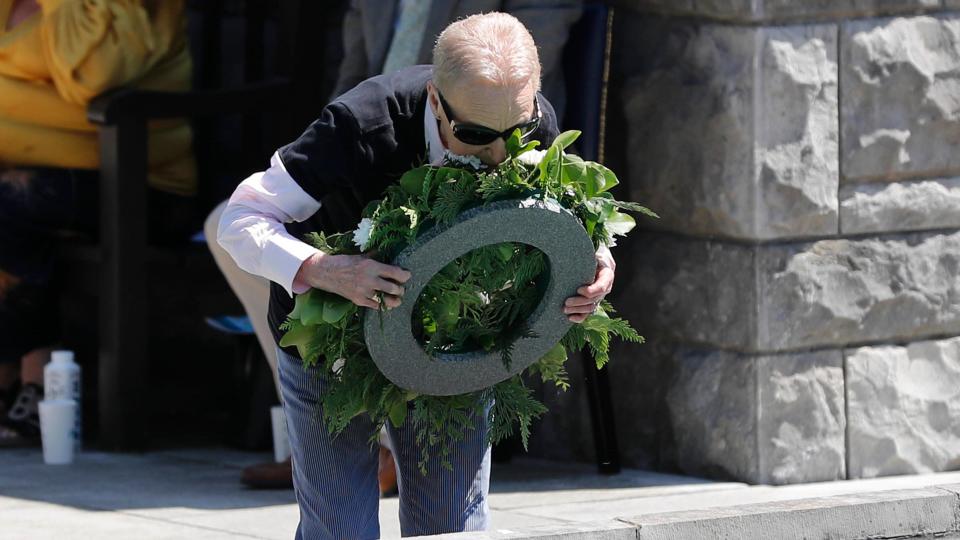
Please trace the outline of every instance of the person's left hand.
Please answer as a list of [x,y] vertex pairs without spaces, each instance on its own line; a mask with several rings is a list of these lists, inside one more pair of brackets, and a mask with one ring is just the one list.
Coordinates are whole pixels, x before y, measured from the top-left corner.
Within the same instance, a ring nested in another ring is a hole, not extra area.
[[615,275],[615,263],[607,247],[602,245],[596,254],[597,266],[594,282],[581,287],[577,290],[578,296],[571,297],[566,300],[564,306],[564,313],[568,315],[568,320],[575,323],[581,323],[596,310],[597,306],[612,289]]

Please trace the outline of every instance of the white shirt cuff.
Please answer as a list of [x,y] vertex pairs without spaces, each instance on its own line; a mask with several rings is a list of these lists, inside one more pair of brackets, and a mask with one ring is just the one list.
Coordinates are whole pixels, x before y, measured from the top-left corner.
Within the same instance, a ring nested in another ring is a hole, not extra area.
[[596,252],[598,260],[602,262],[606,266],[614,270],[616,269],[616,264],[609,247],[606,246],[606,244],[601,243],[599,247]]
[[296,276],[304,261],[319,251],[312,246],[287,235],[276,234],[271,236],[265,244],[261,261],[261,269],[264,277],[282,286],[290,296],[304,292],[310,288],[305,283],[295,282]]

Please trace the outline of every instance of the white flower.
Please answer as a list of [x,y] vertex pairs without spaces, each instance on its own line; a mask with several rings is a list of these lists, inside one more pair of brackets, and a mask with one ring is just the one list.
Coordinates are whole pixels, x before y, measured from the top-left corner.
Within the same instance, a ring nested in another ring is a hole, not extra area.
[[530,166],[538,166],[546,153],[546,151],[534,150],[530,150],[517,156],[517,160],[521,162],[522,164]]
[[608,247],[615,247],[617,244],[615,236],[625,236],[635,227],[636,223],[633,217],[619,212],[614,212],[604,223],[604,228],[606,229],[608,240],[606,243]]
[[353,241],[362,251],[366,249],[374,224],[372,219],[368,218],[363,218],[356,229],[353,234]]
[[443,159],[443,162],[447,164],[451,164],[455,166],[462,166],[469,167],[475,170],[479,170],[485,168],[485,166],[480,159],[475,156],[467,156],[456,154],[446,149]]

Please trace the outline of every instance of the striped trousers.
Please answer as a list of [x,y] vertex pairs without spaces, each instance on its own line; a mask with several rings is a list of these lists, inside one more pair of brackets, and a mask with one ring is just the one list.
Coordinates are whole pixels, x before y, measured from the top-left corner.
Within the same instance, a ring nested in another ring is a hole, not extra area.
[[[292,454],[294,488],[300,512],[300,521],[296,535],[297,540],[332,539],[379,539],[378,449],[368,442],[375,429],[366,416],[356,417],[345,430],[334,438],[329,435],[319,416],[318,401],[323,389],[314,369],[304,369],[301,360],[278,349],[278,372]],[[452,470],[442,468],[434,450],[424,476],[417,465],[420,452],[409,414],[406,424],[398,429],[388,424],[388,437],[397,467],[399,495],[399,518],[402,536],[416,536],[487,529],[489,521],[488,496],[490,468],[490,448],[486,443],[487,427],[485,418],[477,429],[467,432],[463,441],[456,443],[449,456]]]

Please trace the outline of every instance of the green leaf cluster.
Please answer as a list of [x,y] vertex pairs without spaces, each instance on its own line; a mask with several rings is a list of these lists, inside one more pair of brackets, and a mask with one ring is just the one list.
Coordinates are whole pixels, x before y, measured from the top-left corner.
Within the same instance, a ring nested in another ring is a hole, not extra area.
[[[533,422],[547,411],[519,374],[484,390],[457,396],[424,396],[397,387],[381,374],[367,352],[363,338],[363,310],[340,296],[316,289],[297,296],[295,307],[284,324],[281,346],[295,346],[307,367],[313,370],[325,385],[318,411],[331,434],[339,434],[357,415],[366,414],[377,430],[387,423],[413,429],[420,448],[419,465],[424,473],[432,457],[449,468],[449,448],[486,421],[488,442],[494,443],[518,431],[525,448]],[[386,263],[431,227],[446,225],[468,209],[505,199],[534,197],[554,199],[578,217],[595,245],[614,245],[614,236],[626,235],[636,223],[626,211],[656,217],[652,211],[636,203],[617,201],[609,191],[619,183],[615,175],[604,166],[564,152],[579,137],[579,131],[564,132],[543,152],[536,151],[537,142],[523,143],[517,130],[507,141],[508,159],[496,168],[477,171],[453,166],[419,166],[405,173],[363,212],[374,223],[364,249]],[[549,265],[543,253],[524,244],[506,243],[480,247],[451,262],[431,279],[414,305],[414,330],[428,354],[497,351],[508,368],[516,340],[533,336],[525,322],[541,300]],[[643,338],[624,320],[611,317],[613,306],[604,301],[595,313],[571,329],[547,354],[525,370],[525,374],[565,390],[571,385],[564,365],[570,354],[587,348],[600,368],[608,362],[611,337],[642,344]],[[322,251],[333,254],[359,253],[351,232],[329,235],[313,233],[305,239]],[[371,433],[371,445],[376,441],[376,431]]]

